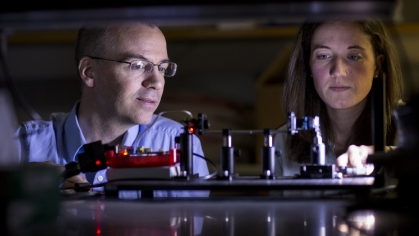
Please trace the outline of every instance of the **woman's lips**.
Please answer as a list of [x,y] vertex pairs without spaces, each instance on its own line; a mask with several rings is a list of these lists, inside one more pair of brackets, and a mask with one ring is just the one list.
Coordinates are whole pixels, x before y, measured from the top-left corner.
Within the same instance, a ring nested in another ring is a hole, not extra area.
[[350,87],[337,86],[335,87],[330,87],[331,90],[336,92],[340,92],[345,91],[350,89]]

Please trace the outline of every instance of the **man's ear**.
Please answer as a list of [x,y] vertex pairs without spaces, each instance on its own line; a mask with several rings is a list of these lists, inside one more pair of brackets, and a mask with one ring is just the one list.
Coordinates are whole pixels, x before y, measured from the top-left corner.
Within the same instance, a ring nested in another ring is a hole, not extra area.
[[94,64],[93,63],[93,59],[89,57],[82,57],[80,61],[78,67],[78,71],[81,78],[84,84],[89,87],[94,87],[95,78],[95,74],[93,68]]

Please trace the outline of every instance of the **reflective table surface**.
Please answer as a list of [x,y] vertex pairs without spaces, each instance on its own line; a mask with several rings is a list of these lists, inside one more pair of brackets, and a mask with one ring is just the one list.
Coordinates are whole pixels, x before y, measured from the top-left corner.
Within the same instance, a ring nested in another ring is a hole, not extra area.
[[[21,188],[21,194],[8,197],[3,195],[4,201],[0,201],[1,235],[29,235],[33,236],[44,235],[74,236],[80,235],[252,235],[404,235],[419,232],[418,203],[413,195],[391,195],[386,187],[385,192],[373,189],[368,179],[357,178],[339,181],[329,180],[270,180],[244,179],[231,181],[217,181],[210,185],[205,182],[192,182],[187,185],[182,182],[164,181],[157,184],[152,181],[114,182],[118,190],[134,189],[138,190],[175,189],[182,188],[195,190],[211,188],[210,197],[169,198],[162,197],[123,199],[104,193],[69,191],[65,190],[56,195],[55,184],[51,184],[49,192],[43,184],[28,184]],[[359,191],[364,193],[360,198]]]
[[290,197],[266,195],[262,196],[226,196],[222,195],[202,198],[139,198],[131,200],[121,199],[100,194],[89,193],[81,193],[64,194],[56,201],[52,198],[34,201],[34,199],[19,199],[9,202],[6,208],[2,204],[3,214],[1,235],[29,235],[33,236],[44,235],[74,236],[79,235],[234,235],[386,235],[412,235],[419,231],[418,203],[408,202],[395,198],[384,199],[375,197],[361,200],[357,198],[344,196]]
[[394,211],[387,209],[388,203],[379,204],[380,207],[365,208],[369,203],[361,204],[350,199],[309,199],[305,198],[297,199],[266,197],[210,198],[170,199],[166,198],[142,200],[121,200],[102,197],[96,198],[62,201],[58,223],[57,231],[59,235],[403,235],[407,232],[417,232],[417,217],[404,213],[398,210]]
[[63,202],[59,222],[59,232],[65,235],[338,235],[349,229],[343,219],[346,207],[354,203],[349,201],[335,200],[278,200],[264,198],[226,199],[198,199],[179,199],[175,200],[161,199],[135,201],[83,200]]

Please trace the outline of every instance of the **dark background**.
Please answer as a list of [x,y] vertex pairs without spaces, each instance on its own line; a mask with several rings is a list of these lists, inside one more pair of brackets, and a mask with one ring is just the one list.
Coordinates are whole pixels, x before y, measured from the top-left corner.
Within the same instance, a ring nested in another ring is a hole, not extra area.
[[[277,14],[275,6],[269,9],[273,1],[254,5],[250,2],[244,2],[240,5],[233,1],[223,7],[214,8],[209,2],[198,7],[183,9],[182,5],[165,7],[161,18],[157,18],[167,39],[169,57],[179,65],[176,77],[167,78],[163,99],[158,111],[181,110],[189,110],[195,117],[200,113],[207,114],[212,130],[227,128],[235,130],[253,130],[265,128],[276,128],[285,122],[279,103],[282,71],[286,63],[289,47],[299,25],[307,12],[316,12],[315,5],[304,5],[312,1],[293,1],[303,5],[295,5],[301,9],[282,9],[296,14]],[[0,11],[0,26],[6,43],[2,45],[11,80],[24,100],[44,119],[48,119],[50,112],[66,112],[70,110],[79,97],[80,85],[73,54],[78,25],[98,13],[88,11],[89,18],[77,11],[78,5],[46,8],[40,5],[22,8],[12,7]],[[419,17],[416,11],[419,5],[416,0],[403,0],[399,1],[351,1],[356,13],[366,11],[365,2],[373,2],[384,9],[380,14],[386,15],[386,22],[393,38],[402,64],[406,87],[406,99],[417,90],[419,71]],[[257,135],[233,135],[233,145],[243,153],[235,161],[251,168],[245,171],[259,172],[258,166],[261,140]],[[201,137],[206,156],[218,163],[222,135],[205,135]],[[30,115],[20,107],[16,105],[16,113],[18,121],[31,119]],[[167,116],[179,121],[187,116],[180,113]],[[245,3],[249,3],[257,11],[251,12]],[[112,5],[115,9],[110,11],[116,14],[122,10]],[[85,6],[85,10],[96,9],[96,6]],[[185,1],[183,6],[194,6],[191,2]],[[49,13],[51,9],[64,13],[59,14]],[[4,77],[1,73],[0,80],[4,85]],[[330,2],[327,6],[340,7]],[[347,1],[333,1],[340,4]],[[274,1],[287,3],[291,1]],[[198,10],[194,15],[193,9]]]

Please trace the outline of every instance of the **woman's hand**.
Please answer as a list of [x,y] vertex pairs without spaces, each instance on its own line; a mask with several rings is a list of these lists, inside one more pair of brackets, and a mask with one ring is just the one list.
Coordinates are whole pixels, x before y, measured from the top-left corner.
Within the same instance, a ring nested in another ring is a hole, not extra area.
[[371,174],[374,169],[374,165],[366,163],[366,162],[368,155],[374,154],[374,146],[367,146],[363,145],[359,146],[354,145],[350,145],[348,148],[347,152],[339,156],[336,161],[337,168],[341,167],[362,168],[367,168],[366,172],[368,176],[370,174]]
[[374,154],[374,146],[367,146],[363,145],[359,146],[354,145],[350,145],[348,148],[347,152],[339,156],[336,161],[337,166],[344,166],[356,168],[363,167],[367,164],[366,161],[368,155]]

